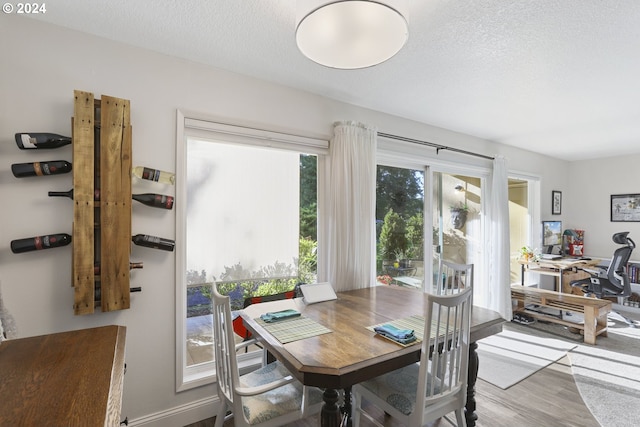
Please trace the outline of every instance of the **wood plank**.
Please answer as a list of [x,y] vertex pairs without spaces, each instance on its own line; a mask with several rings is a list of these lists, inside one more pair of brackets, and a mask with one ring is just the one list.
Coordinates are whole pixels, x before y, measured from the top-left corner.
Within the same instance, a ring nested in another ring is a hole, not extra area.
[[3,409],[0,413],[0,426],[119,426],[120,415],[126,327],[113,325],[103,327],[4,341],[0,347],[0,377],[2,381],[0,388],[0,401]]
[[114,349],[114,355],[113,368],[111,374],[111,385],[109,389],[105,426],[120,425],[122,400],[124,383],[125,365],[125,360],[124,356],[125,352],[126,330],[123,326],[118,331],[117,337]]
[[75,315],[94,313],[94,165],[94,97],[92,93],[74,90],[74,114],[72,135],[74,208],[73,231],[72,271],[74,291],[74,311]]
[[[544,289],[524,287],[520,285],[511,285],[511,297],[518,301],[518,307],[516,311],[524,312],[533,317],[575,328],[582,330],[585,343],[595,345],[597,336],[601,335],[606,336],[607,332],[607,315],[611,310],[611,301],[549,291]],[[536,304],[541,306],[559,309],[563,312],[570,311],[584,314],[584,323],[580,324],[564,320],[556,316],[531,310],[526,306]]]
[[100,205],[101,273],[101,306],[103,312],[130,308],[130,276],[129,267],[131,244],[131,171],[132,135],[130,119],[130,101],[103,95],[101,103],[100,180],[101,201]]

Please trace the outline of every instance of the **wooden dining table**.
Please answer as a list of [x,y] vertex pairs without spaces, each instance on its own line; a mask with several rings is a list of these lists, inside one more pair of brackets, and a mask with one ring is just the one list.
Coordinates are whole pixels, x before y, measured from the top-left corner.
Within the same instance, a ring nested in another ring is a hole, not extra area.
[[[423,316],[426,305],[426,294],[421,291],[393,286],[378,286],[336,293],[338,299],[306,305],[302,298],[269,302],[249,306],[240,312],[244,323],[252,333],[260,337],[268,351],[285,366],[303,385],[324,388],[323,403],[320,419],[321,426],[335,427],[343,423],[350,426],[351,404],[351,387],[356,384],[416,362],[420,359],[421,345],[402,346],[381,337],[370,330],[371,326],[415,315]],[[475,393],[478,366],[477,341],[501,331],[504,320],[497,312],[475,306],[472,310],[468,385],[465,412],[468,427],[474,426],[477,419]],[[261,314],[293,308],[299,311],[303,317],[329,329],[330,333],[325,333],[283,344],[267,330],[259,318]],[[342,408],[338,407],[339,390],[344,390],[344,403]]]

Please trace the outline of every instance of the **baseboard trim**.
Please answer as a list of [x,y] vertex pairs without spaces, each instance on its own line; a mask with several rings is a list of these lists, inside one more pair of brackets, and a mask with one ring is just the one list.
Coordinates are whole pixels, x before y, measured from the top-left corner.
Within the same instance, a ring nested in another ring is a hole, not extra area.
[[221,401],[216,396],[202,399],[178,406],[159,412],[134,419],[129,420],[129,426],[134,427],[144,426],[147,427],[169,427],[184,426],[206,419],[213,417],[217,412]]

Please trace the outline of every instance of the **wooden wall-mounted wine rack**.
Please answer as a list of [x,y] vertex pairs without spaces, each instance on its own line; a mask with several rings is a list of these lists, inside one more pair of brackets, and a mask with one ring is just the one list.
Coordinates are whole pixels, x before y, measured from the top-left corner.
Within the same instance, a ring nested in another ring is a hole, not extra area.
[[[78,315],[93,313],[95,308],[95,286],[101,286],[100,306],[103,312],[130,308],[131,201],[132,133],[130,118],[130,101],[103,95],[101,99],[95,99],[92,93],[76,90],[72,126],[74,210],[72,271],[74,291],[74,313]],[[95,274],[96,265],[100,266],[99,275]],[[99,201],[95,200],[96,191],[100,194]]]

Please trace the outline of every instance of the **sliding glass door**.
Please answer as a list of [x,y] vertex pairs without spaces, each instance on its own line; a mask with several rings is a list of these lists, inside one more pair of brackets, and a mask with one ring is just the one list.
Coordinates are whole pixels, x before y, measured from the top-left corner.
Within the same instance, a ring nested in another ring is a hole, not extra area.
[[[482,277],[483,260],[482,185],[483,180],[479,177],[441,172],[433,172],[432,177],[433,199],[433,213],[431,222],[433,227],[432,268],[435,277],[437,273],[440,260],[461,264],[474,264],[475,278]],[[438,283],[434,279],[432,283]]]
[[378,165],[377,173],[376,218],[377,248],[377,280],[379,284],[394,285],[417,288],[422,288],[425,275],[424,268],[424,171],[420,170]]
[[483,238],[482,191],[484,179],[479,176],[431,171],[429,167],[419,169],[378,165],[376,215],[377,231],[377,281],[379,285],[388,285],[423,289],[431,293],[440,258],[455,263],[475,263],[475,278],[483,277]]

